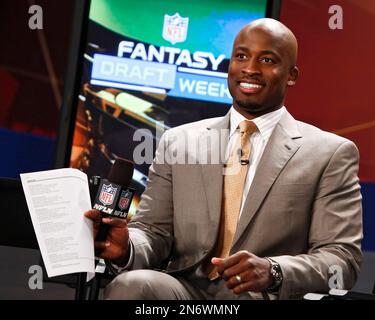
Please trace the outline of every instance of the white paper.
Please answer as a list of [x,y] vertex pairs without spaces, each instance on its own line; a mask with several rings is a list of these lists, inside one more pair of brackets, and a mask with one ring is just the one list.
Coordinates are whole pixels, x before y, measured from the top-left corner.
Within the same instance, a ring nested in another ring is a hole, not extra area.
[[45,266],[49,277],[79,272],[87,272],[87,282],[95,275],[95,265],[92,221],[84,216],[84,212],[91,209],[91,205],[87,175],[79,170],[71,168],[60,169],[21,174],[21,180],[36,236]]

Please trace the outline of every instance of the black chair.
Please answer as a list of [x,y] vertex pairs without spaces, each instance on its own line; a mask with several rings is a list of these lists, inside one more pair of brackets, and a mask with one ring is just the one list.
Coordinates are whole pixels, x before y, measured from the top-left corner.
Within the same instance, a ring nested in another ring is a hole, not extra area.
[[20,180],[5,178],[0,178],[0,201],[2,209],[3,223],[2,222],[3,227],[0,233],[0,245],[14,247],[35,249],[39,249],[26,202]]

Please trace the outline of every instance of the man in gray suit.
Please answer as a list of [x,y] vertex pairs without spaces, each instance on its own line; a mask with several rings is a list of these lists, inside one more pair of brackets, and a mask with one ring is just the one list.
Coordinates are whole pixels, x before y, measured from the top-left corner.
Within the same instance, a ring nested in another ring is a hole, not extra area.
[[[295,84],[298,76],[296,38],[286,26],[273,19],[259,19],[245,26],[236,37],[228,71],[228,86],[233,99],[233,106],[227,115],[221,118],[208,119],[170,129],[163,135],[149,172],[149,182],[140,202],[137,214],[130,222],[114,218],[103,218],[103,222],[112,227],[106,241],[94,244],[118,275],[105,289],[105,299],[284,299],[297,298],[308,292],[326,292],[332,287],[350,288],[354,285],[360,268],[362,231],[361,197],[358,176],[358,150],[351,141],[295,120],[283,106],[287,89]],[[94,221],[95,233],[101,217],[98,211],[92,210],[84,214]],[[186,162],[182,164],[173,157],[177,154]],[[188,164],[186,159],[194,159],[195,164]],[[236,152],[238,145],[241,153]]]

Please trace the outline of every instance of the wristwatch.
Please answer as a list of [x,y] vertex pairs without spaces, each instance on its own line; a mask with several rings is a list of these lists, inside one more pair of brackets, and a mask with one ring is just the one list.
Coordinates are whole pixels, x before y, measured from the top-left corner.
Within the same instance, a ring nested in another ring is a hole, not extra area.
[[273,280],[272,284],[271,285],[267,290],[269,292],[277,292],[279,289],[281,285],[283,280],[283,276],[281,268],[279,264],[275,261],[271,259],[266,257],[266,258],[270,263],[271,264],[270,269],[270,273]]

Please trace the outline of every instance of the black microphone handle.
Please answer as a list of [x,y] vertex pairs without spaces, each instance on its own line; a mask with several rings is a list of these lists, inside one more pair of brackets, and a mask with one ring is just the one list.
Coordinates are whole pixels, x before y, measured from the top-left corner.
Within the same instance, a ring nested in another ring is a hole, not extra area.
[[102,218],[108,217],[111,216],[103,213],[101,213],[101,218],[98,232],[96,236],[95,241],[105,241],[107,237],[109,229],[111,228],[111,226],[107,224],[103,223]]

